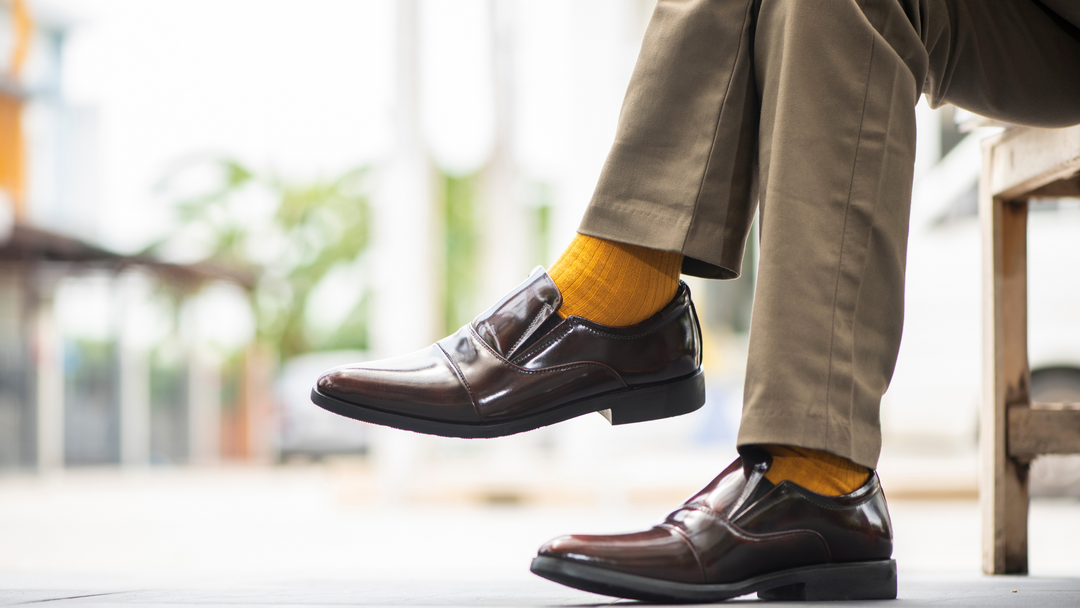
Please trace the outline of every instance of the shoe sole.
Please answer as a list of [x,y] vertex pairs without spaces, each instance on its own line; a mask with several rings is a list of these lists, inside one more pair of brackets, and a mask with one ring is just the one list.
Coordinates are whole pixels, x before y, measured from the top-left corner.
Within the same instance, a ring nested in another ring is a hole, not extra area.
[[700,368],[692,375],[673,381],[610,393],[569,403],[562,406],[517,419],[473,424],[438,421],[401,415],[342,400],[322,393],[315,386],[310,393],[312,402],[328,411],[357,420],[424,434],[460,438],[493,438],[529,431],[593,412],[600,412],[613,426],[671,417],[690,413],[700,408],[705,403],[705,388],[703,372]]
[[760,599],[790,601],[823,601],[895,599],[897,594],[896,563],[891,560],[812,566],[785,570],[727,584],[696,584],[668,581],[619,572],[600,567],[559,558],[541,556],[534,559],[530,568],[532,572],[542,577],[567,586],[602,595],[660,603],[696,603],[720,601],[756,592]]

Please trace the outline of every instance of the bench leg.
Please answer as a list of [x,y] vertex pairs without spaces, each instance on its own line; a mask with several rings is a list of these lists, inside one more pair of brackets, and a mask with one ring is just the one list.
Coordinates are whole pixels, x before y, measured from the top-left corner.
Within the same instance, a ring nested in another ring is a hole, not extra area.
[[[983,533],[983,570],[989,574],[1025,574],[1028,570],[1027,550],[1028,478],[1029,464],[1009,457],[1007,446],[1007,407],[1017,404],[1030,405],[1030,372],[1027,353],[1027,283],[1026,262],[1027,202],[1002,201],[989,193],[985,176],[980,195],[980,216],[983,240],[983,368],[984,382],[980,424],[980,497]],[[984,160],[983,176],[988,175],[990,168]]]

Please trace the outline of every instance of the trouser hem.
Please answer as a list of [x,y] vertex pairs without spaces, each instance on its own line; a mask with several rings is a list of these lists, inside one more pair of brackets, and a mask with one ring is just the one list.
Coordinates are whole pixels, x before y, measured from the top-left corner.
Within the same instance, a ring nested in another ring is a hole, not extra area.
[[[876,469],[881,447],[879,427],[855,421],[849,422],[843,432],[830,433],[826,418],[816,413],[798,414],[792,412],[790,407],[782,407],[778,403],[776,407],[765,406],[754,409],[778,411],[779,415],[752,414],[743,416],[737,440],[738,447],[769,444],[794,446],[809,449],[825,451],[871,469]],[[834,436],[848,436],[862,440],[848,442],[829,439]]]
[[737,259],[720,259],[697,250],[685,241],[690,221],[688,217],[674,218],[669,214],[651,213],[647,210],[616,202],[607,203],[594,200],[588,209],[577,231],[581,234],[611,241],[681,254],[685,257],[680,273],[710,279],[734,279],[740,277],[742,249],[738,250]]

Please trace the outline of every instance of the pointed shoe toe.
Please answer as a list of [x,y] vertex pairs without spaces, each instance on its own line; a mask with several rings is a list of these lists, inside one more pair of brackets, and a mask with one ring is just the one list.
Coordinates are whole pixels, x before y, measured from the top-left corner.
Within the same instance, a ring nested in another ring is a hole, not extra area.
[[312,399],[323,408],[351,417],[354,412],[353,402],[364,403],[375,417],[384,412],[400,416],[410,416],[422,420],[432,420],[463,424],[474,424],[480,421],[468,393],[440,350],[435,345],[426,349],[398,358],[337,367],[329,370],[320,377],[312,391]]

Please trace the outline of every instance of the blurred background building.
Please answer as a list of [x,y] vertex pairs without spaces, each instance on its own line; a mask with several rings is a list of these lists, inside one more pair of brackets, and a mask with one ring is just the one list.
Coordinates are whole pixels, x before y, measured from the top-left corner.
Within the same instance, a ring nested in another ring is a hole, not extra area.
[[[573,235],[612,140],[622,99],[654,0],[367,0],[362,2],[219,0],[0,0],[0,471],[29,472],[75,467],[300,462],[348,455],[370,496],[490,502],[677,499],[720,469],[733,456],[755,273],[753,243],[743,278],[730,282],[690,281],[706,327],[708,403],[699,414],[652,424],[610,430],[598,415],[523,436],[484,442],[446,440],[375,428],[322,411],[307,400],[308,390],[320,371],[335,364],[408,352],[452,332],[521,281],[536,264],[549,265]],[[912,217],[905,337],[894,382],[883,406],[885,445],[882,473],[894,493],[973,496],[980,378],[979,247],[976,210],[980,141],[993,127],[962,128],[954,109],[918,107],[919,151]],[[1034,388],[1043,401],[1080,399],[1080,285],[1049,278],[1080,262],[1080,203],[1055,199],[1034,206],[1030,260]],[[1080,484],[1076,459],[1043,459],[1034,473],[1038,493],[1075,493]]]

